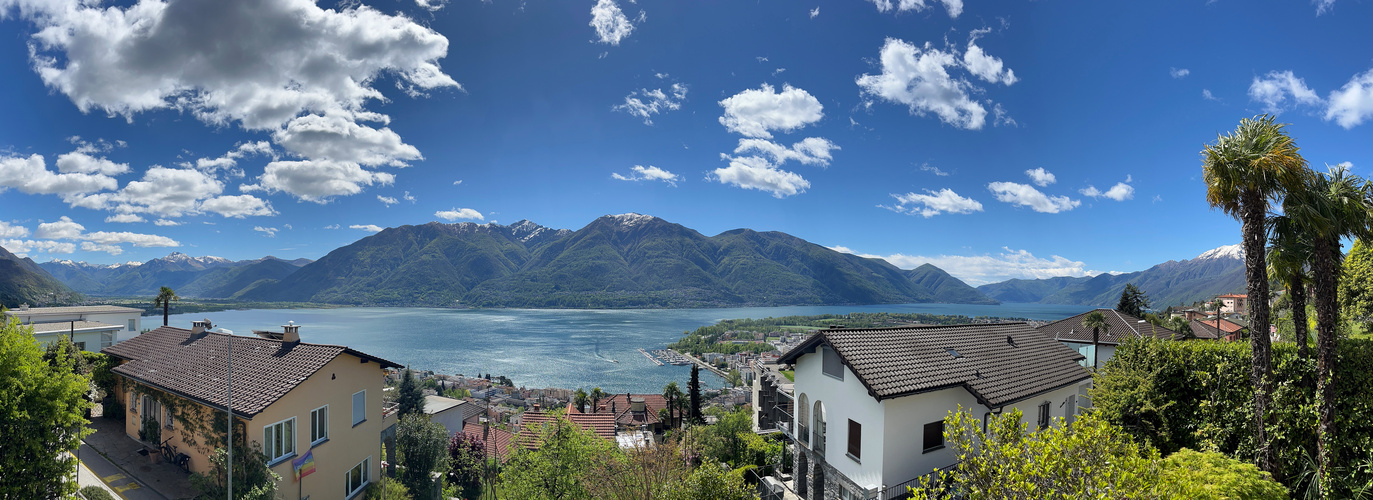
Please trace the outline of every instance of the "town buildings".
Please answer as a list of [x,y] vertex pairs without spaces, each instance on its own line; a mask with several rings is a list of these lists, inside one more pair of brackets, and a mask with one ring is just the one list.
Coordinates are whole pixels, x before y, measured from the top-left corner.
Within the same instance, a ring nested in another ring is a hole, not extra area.
[[1248,301],[1246,294],[1227,294],[1217,296],[1217,299],[1221,304],[1220,310],[1221,314],[1234,314],[1247,315]]
[[[244,438],[258,444],[269,460],[269,467],[282,477],[276,490],[313,498],[355,498],[380,472],[383,440],[394,435],[395,416],[383,412],[382,391],[386,368],[397,368],[401,365],[342,346],[300,342],[298,326],[290,325],[272,338],[237,336],[211,332],[207,321],[195,323],[192,329],[161,327],[102,350],[119,362],[112,370],[119,380],[116,396],[127,408],[125,434],[155,446],[165,442],[188,456],[190,471],[204,473],[210,469],[209,455],[224,442],[224,431],[213,424],[216,414],[228,406],[230,379],[236,439]],[[297,480],[292,462],[310,454],[315,472]]]
[[4,311],[6,316],[16,318],[20,323],[31,326],[36,340],[45,345],[65,337],[73,341],[80,349],[96,353],[102,349],[137,336],[141,330],[141,309],[107,305],[85,306],[47,307],[32,308],[25,304],[16,309]]
[[778,362],[793,365],[796,397],[793,425],[783,430],[794,440],[793,490],[804,499],[884,499],[905,497],[907,487],[926,475],[956,464],[958,457],[943,444],[944,418],[952,411],[967,411],[977,418],[1019,410],[1032,429],[1071,423],[1078,413],[1077,397],[1091,374],[1079,364],[1083,356],[1022,323],[945,326],[822,330],[781,357]]

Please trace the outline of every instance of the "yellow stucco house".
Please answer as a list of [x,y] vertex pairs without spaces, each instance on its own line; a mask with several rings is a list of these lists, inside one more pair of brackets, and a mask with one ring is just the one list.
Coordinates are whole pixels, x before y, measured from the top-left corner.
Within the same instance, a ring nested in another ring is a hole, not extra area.
[[[120,378],[118,397],[127,409],[125,434],[137,440],[148,420],[159,429],[159,442],[166,442],[188,456],[190,471],[208,471],[214,442],[223,443],[228,381],[232,376],[232,403],[236,432],[244,432],[250,442],[259,442],[272,470],[282,477],[277,488],[279,498],[347,499],[359,495],[367,485],[380,478],[383,438],[394,433],[395,418],[383,411],[382,392],[386,368],[397,368],[401,365],[342,346],[299,342],[298,326],[287,325],[282,332],[258,332],[257,338],[210,332],[208,322],[196,322],[192,330],[164,326],[101,350],[120,362],[112,371]],[[315,472],[298,480],[291,462],[311,451]],[[219,425],[213,425],[217,411]]]

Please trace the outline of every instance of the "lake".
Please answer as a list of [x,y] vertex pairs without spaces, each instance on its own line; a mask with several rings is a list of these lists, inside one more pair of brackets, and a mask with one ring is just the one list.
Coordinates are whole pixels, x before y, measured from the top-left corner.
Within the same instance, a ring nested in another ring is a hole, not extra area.
[[[485,373],[508,376],[519,387],[601,388],[607,392],[657,393],[671,380],[685,387],[689,378],[690,366],[657,366],[636,350],[661,348],[679,339],[683,332],[726,319],[869,312],[953,314],[1057,320],[1086,311],[1090,307],[1037,304],[965,305],[956,304],[901,304],[856,306],[805,306],[699,309],[619,309],[615,310],[515,309],[353,308],[315,309],[261,309],[170,315],[170,325],[189,329],[192,320],[207,318],[217,327],[250,336],[253,329],[279,331],[289,320],[299,324],[302,341],[346,346],[418,369],[470,376]],[[722,380],[703,370],[701,383],[709,387],[720,387]],[[156,326],[156,316],[145,317],[145,327]]]

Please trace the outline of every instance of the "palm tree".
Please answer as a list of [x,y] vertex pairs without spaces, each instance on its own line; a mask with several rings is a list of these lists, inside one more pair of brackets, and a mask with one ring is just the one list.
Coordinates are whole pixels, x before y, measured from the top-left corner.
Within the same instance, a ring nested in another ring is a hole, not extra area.
[[1306,313],[1307,300],[1307,287],[1310,280],[1308,267],[1312,257],[1313,248],[1311,242],[1297,222],[1290,214],[1296,207],[1288,206],[1298,197],[1290,196],[1285,201],[1284,214],[1271,218],[1272,235],[1266,259],[1270,278],[1285,287],[1288,291],[1287,297],[1292,309],[1292,318],[1294,329],[1294,336],[1298,346],[1298,356],[1302,361],[1310,359],[1308,346],[1309,342],[1308,321]]
[[1110,326],[1101,310],[1095,310],[1086,315],[1083,320],[1082,325],[1086,328],[1091,328],[1093,332],[1092,344],[1093,344],[1092,366],[1094,370],[1098,368],[1098,354],[1100,335],[1101,331],[1109,332]]
[[1250,307],[1252,362],[1250,380],[1254,388],[1256,458],[1259,468],[1281,478],[1266,430],[1272,372],[1268,285],[1264,250],[1266,237],[1265,218],[1270,203],[1279,200],[1289,188],[1299,187],[1310,172],[1294,141],[1285,131],[1285,125],[1276,123],[1271,115],[1262,115],[1251,119],[1243,119],[1233,133],[1218,136],[1215,143],[1207,144],[1202,152],[1204,177],[1207,187],[1207,203],[1241,222],[1242,247],[1245,254],[1246,280]]
[[580,388],[578,388],[575,393],[573,401],[579,412],[585,412],[588,399],[588,395],[586,391]]
[[667,399],[667,403],[669,411],[669,419],[668,426],[674,428],[676,423],[680,417],[680,411],[675,411],[680,406],[680,402],[684,394],[680,389],[676,382],[672,381],[665,386],[663,392],[663,396]]
[[596,413],[599,408],[599,401],[607,395],[600,387],[596,387],[590,392],[589,396],[592,402],[592,409],[591,413]]
[[1336,362],[1337,284],[1341,268],[1341,239],[1347,236],[1373,238],[1373,187],[1366,181],[1349,174],[1345,167],[1337,166],[1329,168],[1329,173],[1314,175],[1308,181],[1306,190],[1292,193],[1300,199],[1292,204],[1289,216],[1298,222],[1312,243],[1311,261],[1314,280],[1317,333],[1316,348],[1317,368],[1316,381],[1318,418],[1317,443],[1320,485],[1323,496],[1328,496],[1330,447],[1335,430],[1332,395],[1330,391],[1331,378]]
[[164,326],[168,326],[169,308],[170,302],[180,301],[174,290],[163,285],[160,289],[159,294],[155,297],[154,302],[155,307],[160,305],[163,309]]

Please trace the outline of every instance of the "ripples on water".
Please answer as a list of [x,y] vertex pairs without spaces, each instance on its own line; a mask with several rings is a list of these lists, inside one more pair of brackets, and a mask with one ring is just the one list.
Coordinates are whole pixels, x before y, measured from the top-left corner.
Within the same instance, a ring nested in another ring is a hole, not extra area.
[[[656,366],[636,350],[660,348],[677,340],[684,332],[725,319],[867,312],[954,314],[1056,320],[1086,311],[1088,307],[1038,304],[967,305],[949,304],[903,304],[860,306],[801,306],[758,308],[701,309],[582,310],[378,308],[251,310],[171,315],[170,325],[189,328],[192,319],[209,318],[214,325],[247,336],[254,330],[277,330],[289,320],[301,325],[300,335],[305,342],[340,344],[415,368],[469,376],[487,373],[509,376],[518,387],[600,387],[607,392],[657,393],[671,380],[684,386],[689,378],[690,366]],[[720,387],[722,380],[704,371],[701,378],[706,387]]]

